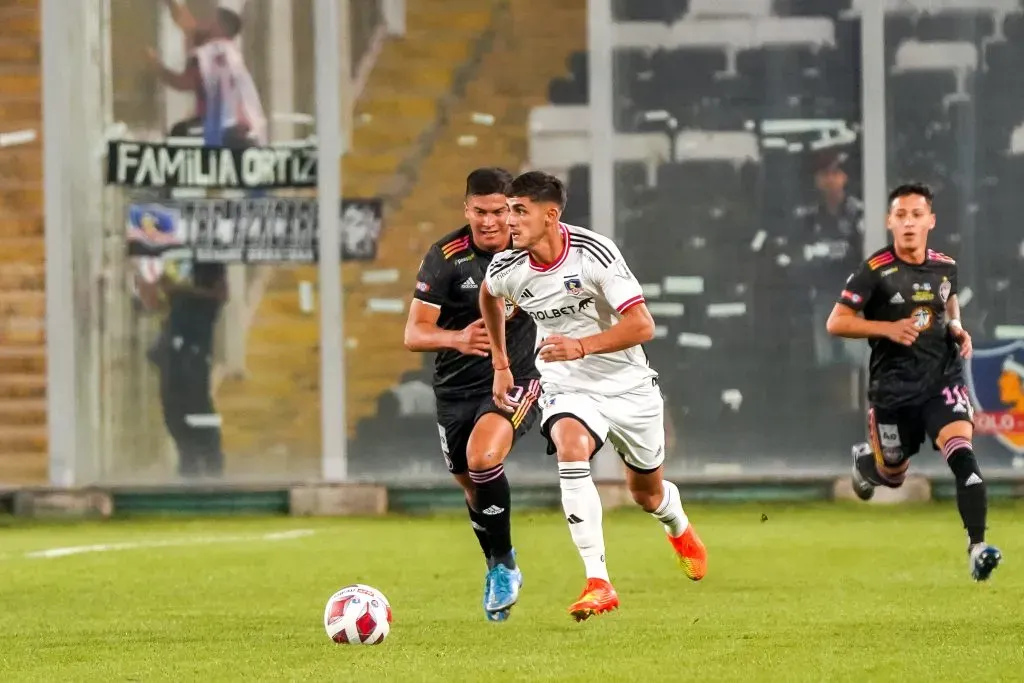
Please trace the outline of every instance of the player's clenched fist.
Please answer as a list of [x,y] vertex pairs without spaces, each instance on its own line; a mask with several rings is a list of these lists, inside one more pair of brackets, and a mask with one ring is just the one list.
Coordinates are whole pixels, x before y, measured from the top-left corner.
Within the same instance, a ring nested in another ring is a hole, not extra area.
[[489,355],[490,345],[489,337],[483,320],[480,319],[475,321],[462,330],[457,333],[454,345],[456,350],[465,355],[485,356]]
[[555,335],[544,338],[541,342],[539,357],[545,362],[560,361],[569,361],[583,358],[585,354],[581,340],[558,335]]
[[913,317],[895,321],[890,323],[886,336],[893,342],[906,346],[911,346],[917,339],[921,331],[917,326],[917,321]]

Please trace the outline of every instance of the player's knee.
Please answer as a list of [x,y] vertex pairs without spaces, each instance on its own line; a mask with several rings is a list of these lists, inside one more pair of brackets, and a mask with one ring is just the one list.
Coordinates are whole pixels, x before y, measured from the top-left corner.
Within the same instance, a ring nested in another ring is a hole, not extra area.
[[589,446],[585,440],[579,439],[580,440],[573,439],[557,444],[557,458],[559,462],[584,462],[589,460],[591,455]]
[[559,462],[588,462],[597,449],[597,445],[594,437],[586,426],[578,419],[556,419],[550,426],[550,439]]
[[503,463],[506,454],[496,449],[480,449],[482,450],[468,452],[467,457],[468,467],[471,472],[489,470]]
[[514,435],[511,424],[503,417],[489,412],[478,420],[468,440],[466,452],[468,469],[472,471],[479,471],[488,470],[502,464],[512,446]]
[[555,441],[558,462],[582,462],[589,461],[594,449],[593,441],[589,434],[582,430],[577,430],[567,431],[557,435]]

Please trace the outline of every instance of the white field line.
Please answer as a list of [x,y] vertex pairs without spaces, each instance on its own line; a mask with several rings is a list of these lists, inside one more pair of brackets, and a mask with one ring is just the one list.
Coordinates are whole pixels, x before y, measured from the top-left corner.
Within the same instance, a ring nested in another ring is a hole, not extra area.
[[[180,547],[219,544],[263,542],[272,542],[296,539],[312,535],[316,532],[311,529],[296,529],[287,531],[275,532],[257,535],[213,536],[202,536],[162,540],[86,545],[52,548],[24,553],[23,557],[30,559],[51,559],[89,553],[96,553],[151,548]],[[11,555],[0,555],[0,559],[8,559]]]

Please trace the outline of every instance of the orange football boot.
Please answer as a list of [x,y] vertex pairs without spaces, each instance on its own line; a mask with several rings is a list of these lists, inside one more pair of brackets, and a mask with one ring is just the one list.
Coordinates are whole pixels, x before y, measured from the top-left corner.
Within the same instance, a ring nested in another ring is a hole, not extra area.
[[588,578],[586,586],[577,601],[570,606],[569,611],[577,622],[585,620],[589,617],[616,609],[619,605],[619,600],[616,591],[608,581],[597,578]]
[[679,563],[688,578],[694,581],[700,581],[707,573],[707,552],[705,547],[695,530],[692,524],[689,524],[683,534],[678,537],[667,536],[676,554]]

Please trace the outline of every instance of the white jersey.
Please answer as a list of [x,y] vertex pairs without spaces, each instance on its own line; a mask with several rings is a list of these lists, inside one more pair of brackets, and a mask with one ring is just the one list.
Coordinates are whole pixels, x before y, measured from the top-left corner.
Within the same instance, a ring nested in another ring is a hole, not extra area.
[[229,39],[215,39],[194,49],[205,92],[207,109],[213,106],[216,101],[220,103],[220,123],[223,130],[241,125],[247,128],[252,139],[258,145],[267,144],[267,122],[257,89],[238,45]]
[[[484,280],[492,295],[503,298],[519,307],[534,319],[538,328],[538,340],[553,335],[581,338],[599,334],[614,325],[628,308],[644,302],[642,288],[625,263],[617,246],[610,239],[580,227],[560,224],[565,246],[556,260],[547,266],[534,263],[525,250],[516,249],[503,252],[493,257]],[[642,346],[636,346],[617,352],[590,355],[578,360],[546,363],[538,358],[537,365],[545,393],[563,390],[574,390],[605,395],[619,395],[643,385],[650,385],[657,374],[650,366]]]

